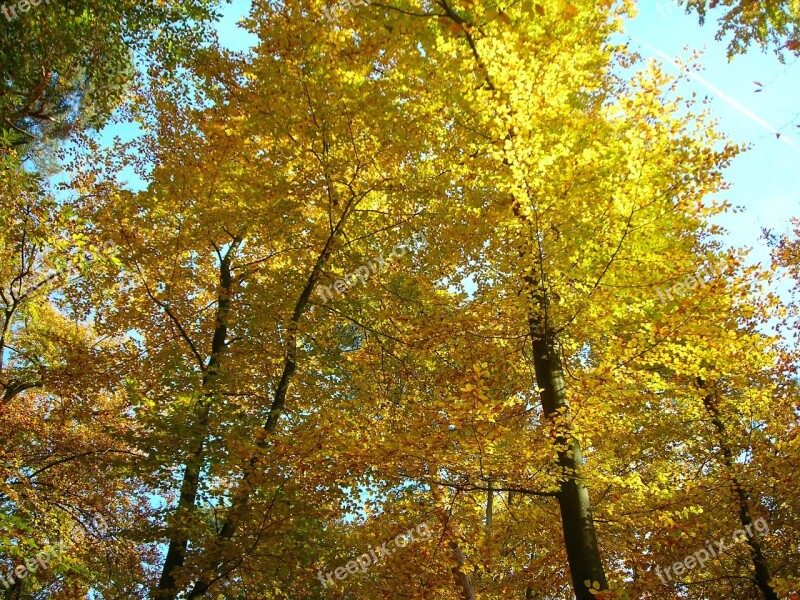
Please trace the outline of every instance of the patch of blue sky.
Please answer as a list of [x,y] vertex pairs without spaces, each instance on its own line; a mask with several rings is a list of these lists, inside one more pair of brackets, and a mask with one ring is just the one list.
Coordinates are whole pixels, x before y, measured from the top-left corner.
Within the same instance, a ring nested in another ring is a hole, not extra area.
[[248,16],[252,3],[250,0],[233,0],[230,4],[226,6],[222,12],[222,17],[216,27],[219,40],[221,45],[229,50],[239,52],[245,52],[252,48],[256,44],[258,40],[257,36],[243,29],[239,24],[242,19]]

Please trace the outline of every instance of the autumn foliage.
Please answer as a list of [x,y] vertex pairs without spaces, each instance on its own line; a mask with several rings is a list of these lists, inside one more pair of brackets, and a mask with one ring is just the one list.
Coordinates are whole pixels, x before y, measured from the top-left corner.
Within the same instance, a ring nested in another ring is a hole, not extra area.
[[[172,57],[167,35],[118,99],[113,123],[137,134],[111,143],[92,130],[75,127],[58,156],[56,178],[25,164],[37,142],[14,139],[0,148],[0,577],[84,523],[89,533],[50,564],[0,589],[9,598],[420,598],[432,599],[789,598],[800,590],[800,528],[796,305],[769,292],[777,277],[798,277],[799,238],[773,238],[774,265],[746,267],[744,251],[721,249],[712,218],[726,210],[724,170],[742,149],[719,134],[704,104],[679,97],[678,82],[614,41],[631,3],[581,0],[334,3],[292,0],[256,3],[244,26],[258,38],[250,53],[229,52],[210,39]],[[760,518],[770,526],[699,567],[666,581],[658,572]],[[424,522],[432,535],[324,587],[324,576]],[[404,247],[360,281],[348,276]],[[679,283],[702,269],[710,274],[684,290]]]

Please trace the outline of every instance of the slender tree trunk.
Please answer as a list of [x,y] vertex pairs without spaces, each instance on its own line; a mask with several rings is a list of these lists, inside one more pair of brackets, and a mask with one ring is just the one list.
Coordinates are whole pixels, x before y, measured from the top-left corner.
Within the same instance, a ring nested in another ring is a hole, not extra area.
[[192,444],[185,464],[178,503],[175,514],[174,529],[170,537],[168,549],[158,584],[152,596],[158,600],[174,600],[179,592],[175,576],[176,572],[185,562],[188,540],[185,528],[195,511],[200,478],[204,462],[205,450],[211,406],[216,394],[216,381],[218,377],[221,357],[225,352],[233,282],[230,267],[232,256],[241,241],[237,238],[220,264],[220,288],[218,296],[218,306],[210,356],[201,383],[202,396],[195,405],[191,430]]
[[[737,500],[739,521],[742,526],[748,533],[752,534],[754,522],[749,509],[749,495],[747,491],[740,483],[735,474],[735,458],[729,444],[727,442],[726,429],[718,405],[718,394],[715,384],[704,398],[703,402],[718,435],[718,440],[723,458],[723,462],[731,477],[731,487]],[[770,569],[759,540],[752,535],[748,535],[747,542],[749,547],[754,569],[754,582],[761,592],[765,600],[779,600],[779,596],[768,583],[771,579]],[[701,388],[707,389],[706,383],[699,377],[698,382]]]
[[561,471],[562,481],[557,497],[559,505],[566,551],[575,595],[578,600],[592,600],[596,597],[588,591],[585,581],[598,582],[602,591],[608,589],[607,582],[598,546],[591,509],[589,492],[580,475],[583,459],[580,444],[569,432],[570,409],[555,337],[548,327],[546,318],[547,304],[543,294],[539,294],[538,314],[530,318],[529,323],[537,384],[541,390],[540,397],[545,417],[557,425],[558,465]]
[[493,505],[494,494],[493,485],[491,480],[488,481],[487,490],[486,521],[486,527],[488,536],[491,537],[492,533]]
[[[259,450],[265,450],[270,444],[270,436],[275,430],[283,413],[289,387],[296,371],[297,351],[297,336],[300,322],[308,306],[313,292],[331,255],[334,243],[341,233],[348,218],[358,202],[357,197],[351,197],[344,209],[340,218],[331,232],[295,305],[286,334],[286,349],[283,371],[276,387],[268,416],[260,431],[262,435],[256,445]],[[255,455],[244,466],[242,483],[234,495],[224,523],[208,553],[210,569],[198,578],[188,595],[187,600],[202,598],[214,582],[229,574],[219,574],[223,561],[221,557],[223,545],[233,538],[249,506],[253,487],[252,478],[255,474],[259,458]]]
[[465,558],[463,552],[455,541],[451,541],[450,545],[456,565],[451,569],[454,575],[455,582],[461,591],[461,596],[462,600],[476,600],[476,594],[470,576],[462,570],[465,563]]

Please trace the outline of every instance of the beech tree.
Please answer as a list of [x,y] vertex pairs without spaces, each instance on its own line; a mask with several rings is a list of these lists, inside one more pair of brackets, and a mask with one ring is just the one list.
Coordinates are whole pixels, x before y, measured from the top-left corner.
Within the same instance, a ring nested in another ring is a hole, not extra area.
[[[764,290],[782,265],[794,270],[792,241],[779,242],[773,268],[746,267],[744,251],[722,251],[710,219],[726,210],[724,172],[741,149],[718,133],[704,105],[678,96],[679,83],[611,42],[629,7],[609,2],[548,0],[510,5],[459,2],[327,4],[296,0],[256,4],[245,25],[259,40],[249,54],[230,53],[212,44],[196,49],[177,78],[155,61],[137,82],[117,120],[138,125],[141,136],[103,148],[91,134],[76,136],[65,166],[69,177],[60,198],[29,196],[21,173],[3,183],[5,243],[14,259],[3,267],[6,321],[2,381],[10,439],[4,447],[3,521],[18,528],[2,547],[10,570],[24,558],[30,524],[47,517],[63,529],[76,511],[107,516],[112,531],[76,548],[56,571],[25,581],[25,591],[51,593],[168,599],[212,597],[315,598],[782,598],[797,593],[798,509],[790,485],[798,467],[796,349],[767,327],[775,315],[789,328],[794,308]],[[722,537],[730,547],[693,567],[674,567]],[[94,543],[110,553],[103,569],[86,554]],[[70,279],[54,275],[67,255],[76,266]],[[80,483],[60,486],[55,473]],[[124,183],[133,171],[145,184]]]

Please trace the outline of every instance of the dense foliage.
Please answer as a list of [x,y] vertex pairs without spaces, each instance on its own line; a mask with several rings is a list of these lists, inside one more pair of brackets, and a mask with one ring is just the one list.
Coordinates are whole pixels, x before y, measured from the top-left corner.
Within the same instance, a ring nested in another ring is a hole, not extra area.
[[[769,283],[786,275],[798,281],[799,236],[772,239],[775,263],[769,268],[745,267],[744,252],[721,250],[711,219],[729,207],[710,198],[726,189],[724,171],[741,149],[718,134],[703,104],[677,96],[677,82],[610,41],[633,6],[610,0],[546,0],[499,5],[469,0],[377,3],[257,2],[245,24],[259,42],[246,55],[223,50],[205,32],[208,4],[117,5],[80,11],[65,25],[67,6],[38,6],[15,22],[12,40],[30,40],[31,51],[3,65],[3,119],[11,129],[0,158],[0,591],[10,598],[428,598],[433,599],[796,598],[800,587],[800,507],[794,494],[799,469],[796,305],[769,293]],[[36,146],[68,133],[56,180],[21,165]],[[116,108],[115,123],[137,128],[133,141],[104,144],[91,132]],[[139,76],[127,75],[131,51],[145,47],[153,54]],[[39,111],[62,116],[52,131],[40,126]],[[175,23],[199,33],[177,43]]]

